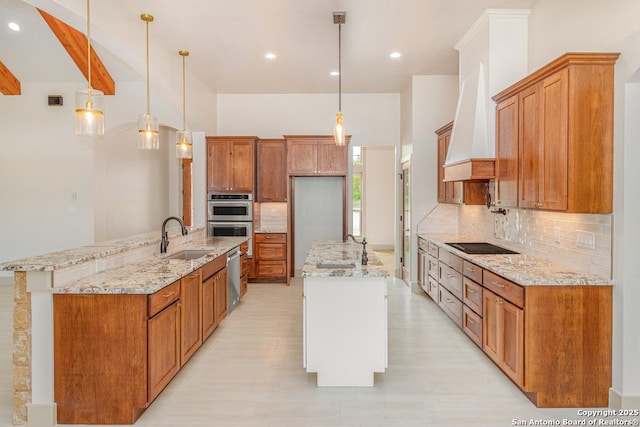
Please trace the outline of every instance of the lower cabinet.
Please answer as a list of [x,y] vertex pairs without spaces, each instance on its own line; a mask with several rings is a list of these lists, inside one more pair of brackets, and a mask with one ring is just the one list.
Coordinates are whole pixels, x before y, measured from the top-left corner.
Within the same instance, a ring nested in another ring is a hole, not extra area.
[[208,338],[226,315],[226,309],[227,300],[226,296],[227,282],[226,256],[223,255],[203,266],[202,297],[202,319],[203,341]]
[[523,310],[488,290],[484,288],[483,295],[483,307],[484,331],[483,348],[485,353],[519,386],[523,387],[523,369],[524,343],[523,339],[524,325],[524,314]]
[[255,280],[258,282],[270,282],[285,283],[287,280],[287,233],[257,233],[255,236],[256,247],[255,248]]
[[195,352],[202,345],[202,295],[201,270],[199,269],[181,279],[180,291],[181,315],[181,344],[180,348],[181,354],[181,365],[184,365]]
[[180,369],[181,365],[180,338],[180,309],[179,302],[176,301],[148,320],[148,400],[153,401]]

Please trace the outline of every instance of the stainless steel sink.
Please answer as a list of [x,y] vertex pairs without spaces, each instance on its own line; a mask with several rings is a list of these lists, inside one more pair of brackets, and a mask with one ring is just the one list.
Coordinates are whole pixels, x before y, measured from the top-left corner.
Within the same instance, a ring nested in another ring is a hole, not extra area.
[[355,262],[343,261],[321,261],[316,264],[317,268],[340,269],[355,268]]
[[190,260],[200,258],[210,253],[212,250],[200,249],[188,249],[176,253],[166,257],[167,259]]

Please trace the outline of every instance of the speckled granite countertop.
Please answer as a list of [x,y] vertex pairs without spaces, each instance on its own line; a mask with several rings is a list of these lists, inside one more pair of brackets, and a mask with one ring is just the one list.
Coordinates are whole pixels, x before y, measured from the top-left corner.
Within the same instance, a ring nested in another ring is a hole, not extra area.
[[503,242],[493,239],[479,239],[469,235],[447,234],[419,234],[418,237],[431,242],[458,256],[495,273],[520,285],[613,285],[612,280],[598,276],[574,270],[568,267],[543,259],[522,254],[514,255],[479,255],[467,254],[445,243],[448,242],[486,242],[518,251],[518,249],[509,246]]
[[205,249],[210,251],[206,256],[191,260],[167,259],[172,254],[158,254],[146,260],[98,273],[92,276],[80,279],[65,286],[52,288],[51,293],[114,294],[151,294],[167,286],[206,264],[247,240],[243,237],[209,237],[193,241],[188,245],[176,249],[173,253],[188,249]]
[[[329,241],[315,241],[309,251],[302,270],[302,277],[386,277],[390,275],[374,252],[368,251],[368,264],[363,266],[361,263],[362,245],[353,242]],[[320,268],[316,266],[320,262],[341,264],[339,263],[353,262],[356,266],[352,268]]]

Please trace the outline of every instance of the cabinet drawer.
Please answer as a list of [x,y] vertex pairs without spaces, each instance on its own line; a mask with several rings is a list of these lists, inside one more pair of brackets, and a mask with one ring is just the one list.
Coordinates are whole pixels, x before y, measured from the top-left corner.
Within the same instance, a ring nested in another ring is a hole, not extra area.
[[482,295],[483,287],[466,277],[463,277],[463,300],[464,304],[479,315],[482,315]]
[[520,286],[489,271],[484,270],[483,275],[483,286],[509,301],[518,307],[523,308],[524,296],[524,289]]
[[248,251],[248,242],[243,242],[240,246],[240,251],[242,254],[246,254]]
[[437,279],[438,277],[438,259],[430,255],[428,255],[427,260],[427,267],[428,275],[432,277]]
[[428,252],[429,244],[428,242],[420,238],[418,240],[418,248],[426,252]]
[[449,252],[445,250],[439,250],[439,260],[443,262],[454,269],[459,272],[463,272],[463,259],[460,257]]
[[152,317],[161,311],[166,307],[178,299],[180,295],[180,279],[172,284],[152,294],[148,298],[148,316]]
[[268,242],[269,243],[286,243],[287,234],[283,233],[255,233],[255,239],[256,243]]
[[256,277],[286,277],[286,261],[261,261],[259,260],[255,262],[255,267]]
[[483,269],[470,262],[466,260],[463,260],[463,271],[462,271],[464,275],[472,280],[477,283],[482,283],[482,273]]
[[427,292],[430,297],[435,301],[437,301],[438,297],[438,284],[437,280],[433,277],[429,276],[428,278],[428,282],[427,286],[428,286]]
[[203,276],[203,280],[205,280],[212,276],[226,266],[226,255],[223,255],[216,258],[212,261],[206,264],[202,268]]
[[256,260],[286,260],[286,243],[258,243],[256,246]]
[[461,301],[459,300],[445,288],[442,286],[438,286],[438,304],[449,317],[460,327],[462,327],[462,311],[463,305]]
[[439,247],[433,243],[429,242],[428,249],[428,254],[436,258],[438,258],[439,251]]
[[455,270],[443,262],[439,262],[439,282],[441,287],[444,286],[454,295],[461,301],[463,297],[462,273]]
[[474,312],[466,306],[464,306],[463,309],[462,327],[464,331],[478,346],[482,348],[482,318],[478,314]]

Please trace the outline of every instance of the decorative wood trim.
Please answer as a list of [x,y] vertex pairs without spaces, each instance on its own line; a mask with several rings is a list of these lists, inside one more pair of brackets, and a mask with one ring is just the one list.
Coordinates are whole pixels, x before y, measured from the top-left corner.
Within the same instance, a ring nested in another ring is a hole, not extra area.
[[192,197],[193,199],[192,190],[192,159],[182,159],[182,170],[183,192],[183,221],[186,226],[192,226]]
[[463,181],[484,180],[495,179],[495,159],[477,159],[468,159],[444,165],[444,181]]
[[[88,75],[87,40],[84,34],[72,27],[40,9],[37,9],[54,34],[58,39],[85,78],[88,79]],[[102,91],[106,95],[115,95],[115,84],[113,79],[108,71],[91,46],[91,88]]]
[[21,95],[21,86],[20,82],[8,68],[0,60],[0,92],[4,95]]
[[516,94],[523,89],[539,82],[553,74],[561,69],[570,65],[614,65],[620,53],[580,53],[570,52],[563,55],[509,87],[492,97],[495,102],[498,103]]

